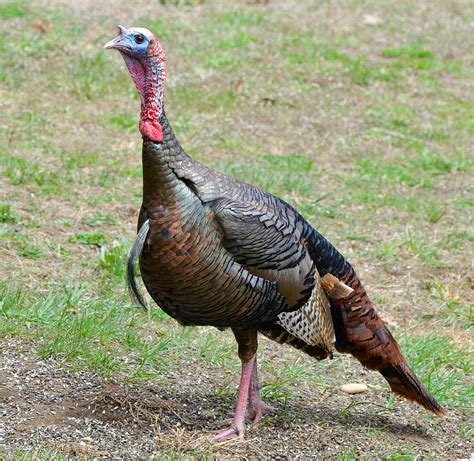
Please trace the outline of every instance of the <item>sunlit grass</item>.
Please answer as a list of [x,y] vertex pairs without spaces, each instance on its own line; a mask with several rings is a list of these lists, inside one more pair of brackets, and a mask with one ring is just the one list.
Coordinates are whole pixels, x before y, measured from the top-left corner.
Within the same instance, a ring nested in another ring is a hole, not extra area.
[[474,397],[474,391],[468,383],[468,377],[474,372],[472,361],[468,349],[455,346],[447,339],[440,336],[422,336],[413,338],[402,337],[400,343],[408,362],[414,369],[421,380],[437,399],[452,408],[457,407],[468,409]]

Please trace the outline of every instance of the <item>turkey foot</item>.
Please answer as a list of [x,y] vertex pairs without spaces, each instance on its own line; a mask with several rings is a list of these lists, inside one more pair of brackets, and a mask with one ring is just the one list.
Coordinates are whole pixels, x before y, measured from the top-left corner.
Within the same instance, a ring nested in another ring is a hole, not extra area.
[[249,362],[242,362],[242,372],[235,412],[231,418],[224,420],[224,423],[230,424],[231,428],[215,431],[211,438],[211,442],[216,443],[235,438],[243,438],[245,431],[245,422],[255,424],[260,420],[265,413],[270,412],[274,412],[276,409],[262,401],[260,391],[264,386],[258,384],[257,362],[255,354]]
[[[246,415],[245,422],[248,423],[254,424],[258,422],[264,414],[268,413],[272,413],[276,411],[276,408],[266,403],[261,399],[260,391],[265,385],[259,385],[257,380],[256,369],[255,365],[249,389],[249,401]],[[222,421],[223,424],[231,424],[233,421],[234,413],[230,413],[225,420]]]
[[272,406],[266,403],[260,400],[250,404],[249,410],[245,421],[252,424],[256,424],[262,417],[266,413],[271,413],[276,411],[275,407]]
[[245,421],[246,413],[254,367],[256,364],[256,354],[254,354],[248,362],[242,361],[242,371],[238,395],[236,403],[235,413],[231,423],[231,427],[217,431],[211,436],[210,441],[213,443],[217,443],[236,438],[243,438],[245,431]]

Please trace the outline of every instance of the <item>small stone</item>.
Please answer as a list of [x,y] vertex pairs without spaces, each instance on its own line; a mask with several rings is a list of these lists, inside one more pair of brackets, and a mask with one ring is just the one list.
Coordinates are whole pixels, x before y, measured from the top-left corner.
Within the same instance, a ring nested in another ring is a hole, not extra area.
[[82,442],[87,443],[95,443],[94,439],[93,439],[90,437],[83,437],[81,440]]
[[379,25],[383,23],[383,21],[381,18],[374,14],[365,14],[363,17],[363,22],[365,25],[376,26],[374,25]]
[[362,383],[350,383],[341,386],[341,390],[346,393],[351,394],[356,394],[366,392],[368,389],[367,385]]

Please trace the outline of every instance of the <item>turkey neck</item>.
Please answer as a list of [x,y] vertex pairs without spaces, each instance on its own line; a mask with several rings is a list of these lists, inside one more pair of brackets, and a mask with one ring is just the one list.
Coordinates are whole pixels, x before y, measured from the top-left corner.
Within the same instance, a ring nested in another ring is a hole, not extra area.
[[186,154],[176,138],[163,110],[159,120],[161,126],[163,131],[163,139],[161,143],[154,142],[145,137],[143,141],[142,157],[143,171],[143,205],[147,207],[152,204],[159,204],[165,206],[170,206],[175,204],[181,198],[181,194],[187,187],[185,183],[175,174],[175,167],[190,160],[189,156]]
[[166,78],[166,57],[163,49],[158,40],[155,40],[149,51],[149,55],[144,62],[144,70],[143,87],[139,91],[142,99],[139,129],[143,136],[146,136],[157,143],[163,141],[163,128],[160,123],[160,119],[163,114],[163,103]]
[[164,93],[166,81],[167,63],[165,52],[160,42],[155,38],[150,45],[146,57],[141,58],[122,52],[122,55],[132,78],[140,96],[141,102],[141,109],[139,127],[142,136],[146,137],[152,141],[159,143],[163,141],[163,131],[160,122],[160,118],[164,115],[163,108]]

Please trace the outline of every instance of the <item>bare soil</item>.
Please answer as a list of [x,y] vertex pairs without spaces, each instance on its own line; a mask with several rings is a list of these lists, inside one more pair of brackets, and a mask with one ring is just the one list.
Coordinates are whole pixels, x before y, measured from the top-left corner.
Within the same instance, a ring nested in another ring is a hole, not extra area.
[[[162,380],[145,381],[134,384],[121,384],[107,381],[89,372],[70,372],[54,360],[40,360],[30,352],[31,345],[14,340],[2,341],[0,356],[0,416],[0,448],[11,453],[13,448],[31,449],[40,447],[78,459],[148,459],[154,456],[161,458],[170,453],[199,457],[255,459],[338,459],[345,450],[358,450],[352,455],[380,459],[392,453],[395,446],[417,455],[427,455],[440,459],[468,459],[473,446],[456,431],[462,421],[468,424],[468,416],[453,409],[442,419],[429,416],[421,409],[403,401],[389,411],[386,407],[387,392],[374,392],[381,378],[360,368],[337,373],[342,383],[354,381],[369,383],[369,393],[352,396],[342,393],[338,387],[321,392],[316,386],[306,394],[280,404],[275,415],[268,415],[257,425],[248,429],[246,440],[229,442],[213,447],[206,438],[209,432],[219,427],[233,404],[232,399],[215,397],[215,390],[229,378],[223,371],[194,362],[192,357],[184,357],[179,372],[167,374]],[[301,360],[299,352],[284,348],[276,352],[271,342],[263,341],[261,349],[265,358],[279,362]]]

